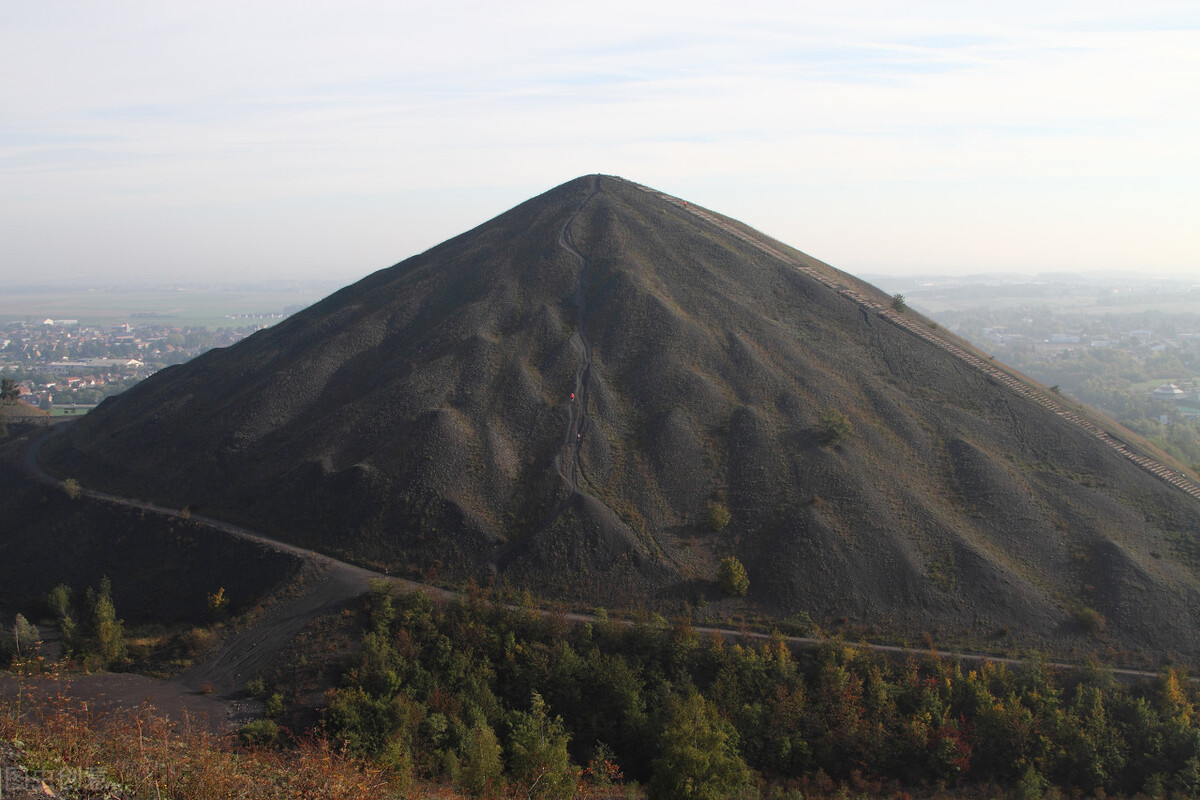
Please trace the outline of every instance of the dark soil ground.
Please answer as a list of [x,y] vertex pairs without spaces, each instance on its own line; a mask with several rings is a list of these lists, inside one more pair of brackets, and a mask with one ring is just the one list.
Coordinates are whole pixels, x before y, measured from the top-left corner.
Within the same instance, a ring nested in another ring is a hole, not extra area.
[[[192,602],[208,585],[234,587],[229,596],[242,598],[234,619],[221,628],[223,640],[179,675],[167,680],[133,672],[66,673],[26,678],[0,671],[0,698],[13,699],[22,691],[86,702],[95,711],[149,705],[179,723],[202,725],[222,733],[261,716],[263,702],[246,696],[246,681],[280,668],[281,655],[311,622],[345,607],[367,590],[369,579],[387,576],[260,536],[254,531],[196,515],[182,519],[179,511],[84,489],[76,499],[67,498],[58,480],[41,469],[37,457],[42,441],[58,432],[38,427],[23,431],[0,452],[5,491],[0,494],[8,520],[1,546],[0,577],[5,588],[4,620],[23,610],[31,619],[48,590],[62,581],[95,587],[103,575],[111,579],[115,604],[123,617],[148,625],[179,623],[203,625],[210,621],[203,603]],[[43,653],[51,663],[58,657],[58,638],[50,620],[43,620]],[[448,593],[428,588],[437,597]]]

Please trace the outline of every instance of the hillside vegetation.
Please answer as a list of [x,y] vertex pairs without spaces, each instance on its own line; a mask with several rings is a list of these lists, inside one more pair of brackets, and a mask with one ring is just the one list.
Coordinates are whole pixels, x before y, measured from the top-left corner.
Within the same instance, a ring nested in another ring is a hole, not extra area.
[[739,643],[698,635],[688,623],[619,625],[604,619],[583,625],[489,603],[479,594],[439,607],[420,592],[395,595],[382,583],[374,587],[365,610],[362,647],[330,698],[325,730],[352,753],[378,759],[400,777],[449,780],[475,793],[568,799],[585,789],[637,781],[653,800],[755,796],[753,786],[800,789],[799,797],[830,795],[835,785],[856,785],[872,797],[905,788],[959,787],[1036,797],[1052,785],[1068,793],[1193,797],[1200,788],[1200,728],[1195,689],[1171,670],[1133,686],[1120,684],[1094,666],[1065,675],[1036,660],[1016,670],[989,663],[972,670],[937,657],[886,660],[837,641],[797,657],[782,640]]
[[56,778],[59,791],[91,787],[90,797],[483,797],[487,798],[705,800],[728,797],[799,798],[1194,797],[1200,789],[1200,717],[1196,687],[1173,669],[1135,683],[1119,682],[1093,663],[1073,672],[1058,672],[1038,658],[1016,668],[988,662],[972,669],[929,653],[886,658],[837,640],[797,654],[781,638],[753,641],[699,635],[685,620],[571,623],[567,618],[499,604],[478,591],[449,603],[435,603],[423,592],[398,593],[381,579],[363,603],[333,612],[339,627],[359,640],[340,657],[341,677],[328,693],[320,727],[308,732],[292,725],[294,702],[308,692],[291,681],[292,666],[281,663],[268,683],[257,679],[254,691],[268,696],[266,717],[243,727],[239,741],[211,735],[185,721],[168,722],[149,708],[105,714],[66,704],[54,694],[55,676],[29,675],[25,701],[0,703],[0,740],[19,740],[19,752],[0,747],[0,764],[21,763]]
[[[505,583],[587,603],[701,605],[714,617],[735,613],[798,619],[868,635],[1012,649],[1031,645],[1138,660],[1200,657],[1200,595],[1196,572],[1200,506],[1060,417],[930,343],[876,316],[826,284],[844,283],[886,305],[892,298],[780,244],[777,257],[665,198],[619,178],[592,176],[569,182],[429,251],[366,278],[268,330],[155,376],[96,410],[46,446],[46,465],[89,486],[234,519],[292,542],[424,580]],[[747,592],[727,599],[717,584],[719,564],[730,555],[746,567]],[[794,257],[828,278],[823,283],[796,270]]]

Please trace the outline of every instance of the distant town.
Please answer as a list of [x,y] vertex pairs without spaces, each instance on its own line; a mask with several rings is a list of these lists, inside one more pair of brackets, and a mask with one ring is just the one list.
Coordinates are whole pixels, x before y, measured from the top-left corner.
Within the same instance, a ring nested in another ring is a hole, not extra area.
[[[1134,362],[1150,368],[1148,372],[1136,375],[1126,372],[1127,388],[1166,405],[1150,408],[1163,424],[1200,418],[1200,385],[1195,368],[1200,365],[1200,331],[1179,330],[1169,320],[1154,328],[1131,328],[1114,317],[1097,317],[1075,327],[1054,324],[1050,318],[1021,317],[1009,324],[987,327],[958,326],[957,333],[978,338],[1002,360],[1034,373],[1052,375],[1067,362],[1078,361],[1101,350],[1114,350],[1124,355],[1109,357],[1109,363],[1124,361],[1127,356]],[[1103,371],[1099,369],[1087,370],[1093,381]]]
[[979,276],[964,278],[882,279],[889,291],[902,293],[913,307],[988,353],[1056,391],[1090,405],[1147,438],[1200,475],[1200,283],[1129,276],[1087,278],[1079,276],[1047,275],[1032,277]]
[[[1068,396],[1090,404],[1159,444],[1183,463],[1200,473],[1200,287],[1192,282],[1070,276],[934,278],[880,278],[874,280],[887,291],[903,294],[914,307],[1008,364]],[[117,287],[71,291],[36,289],[11,292],[0,305],[0,313],[25,315],[15,321],[0,321],[0,372],[18,382],[24,406],[57,416],[85,413],[106,397],[121,392],[166,366],[182,363],[210,349],[228,346],[320,299],[337,286],[326,283],[284,285]],[[72,316],[27,316],[35,307],[54,307]]]
[[75,319],[45,319],[0,324],[0,371],[17,381],[23,403],[56,416],[84,413],[109,395],[119,393],[166,366],[185,362],[210,349],[228,346],[286,317],[284,313],[266,313],[257,315],[237,315],[236,321],[244,324],[215,328],[172,325],[148,318],[146,324],[82,325]]
[[260,329],[273,325],[339,288],[337,280],[251,281],[239,283],[115,283],[9,286],[0,297],[0,374],[18,383],[21,404],[7,413],[62,416],[83,414],[107,397],[121,392],[164,367],[188,361],[210,349],[229,346]]

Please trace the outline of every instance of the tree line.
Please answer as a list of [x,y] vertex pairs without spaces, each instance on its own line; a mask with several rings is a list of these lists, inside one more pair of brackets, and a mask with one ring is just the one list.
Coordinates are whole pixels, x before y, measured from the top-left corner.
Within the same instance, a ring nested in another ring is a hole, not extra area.
[[[45,598],[46,608],[59,631],[64,663],[71,663],[88,670],[120,668],[129,665],[128,653],[124,622],[118,618],[111,594],[111,583],[105,575],[97,588],[89,587],[80,596],[66,584],[58,584]],[[25,616],[19,613],[14,616],[12,627],[0,633],[0,655],[18,660],[34,656],[41,642],[41,636],[37,627],[28,622]]]
[[379,582],[369,594],[360,651],[329,698],[325,730],[349,751],[376,760],[401,775],[450,780],[477,797],[515,791],[526,797],[562,798],[610,790],[615,782],[638,781],[652,798],[713,798],[839,783],[873,781],[911,787],[992,787],[1034,797],[1053,792],[1189,797],[1200,793],[1200,728],[1195,687],[1172,670],[1139,684],[1119,683],[1097,666],[1060,674],[1037,658],[1019,669],[991,663],[969,668],[950,660],[927,657],[886,659],[838,641],[796,655],[781,637],[753,644],[700,636],[683,620],[668,628],[600,620],[580,625],[524,607],[513,609],[476,594],[439,606],[422,593],[397,594]]

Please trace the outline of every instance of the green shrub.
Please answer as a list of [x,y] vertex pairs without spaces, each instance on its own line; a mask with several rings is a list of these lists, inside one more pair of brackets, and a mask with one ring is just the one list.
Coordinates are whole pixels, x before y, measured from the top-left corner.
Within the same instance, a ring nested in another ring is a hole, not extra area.
[[718,574],[718,583],[721,590],[724,594],[731,597],[738,596],[743,596],[747,593],[749,586],[749,580],[747,572],[744,566],[736,557],[730,556],[721,561]]
[[336,691],[326,713],[326,720],[331,737],[342,744],[348,753],[358,756],[372,756],[380,753],[391,736],[399,730],[402,722],[396,706],[389,699],[372,697],[360,687],[354,686]]
[[459,780],[461,787],[473,796],[495,795],[503,783],[503,765],[501,757],[502,750],[492,729],[483,720],[478,720],[470,730],[463,745],[459,773]]
[[571,764],[568,748],[570,737],[560,716],[550,717],[541,694],[533,692],[530,712],[512,712],[509,763],[513,779],[522,787],[527,797],[549,798],[553,800],[567,800],[573,796],[577,785],[578,769]]
[[1072,614],[1075,621],[1082,631],[1088,634],[1097,634],[1103,632],[1107,623],[1105,617],[1099,612],[1092,608],[1083,606],[1073,609]]
[[707,520],[708,526],[713,532],[718,532],[724,529],[730,522],[732,518],[731,513],[726,505],[720,502],[710,502],[708,508],[708,515]]
[[65,584],[59,584],[48,593],[46,602],[47,608],[56,620],[61,620],[71,615],[71,605],[72,591],[70,587]]
[[671,698],[663,728],[659,737],[658,757],[653,761],[653,775],[646,795],[653,800],[720,800],[734,795],[750,785],[751,777],[748,767],[738,752],[738,734],[732,725],[720,715],[716,707],[693,689],[687,696]]
[[7,656],[27,656],[32,654],[40,640],[40,633],[37,627],[31,624],[22,614],[18,613],[14,618],[12,626],[0,632],[0,654]]
[[820,419],[817,430],[817,438],[823,446],[835,446],[849,438],[853,433],[853,428],[847,416],[835,409],[830,409],[824,413]]
[[256,747],[276,747],[280,742],[280,730],[277,724],[269,719],[262,719],[253,721],[243,726],[239,732],[239,736],[245,744]]

